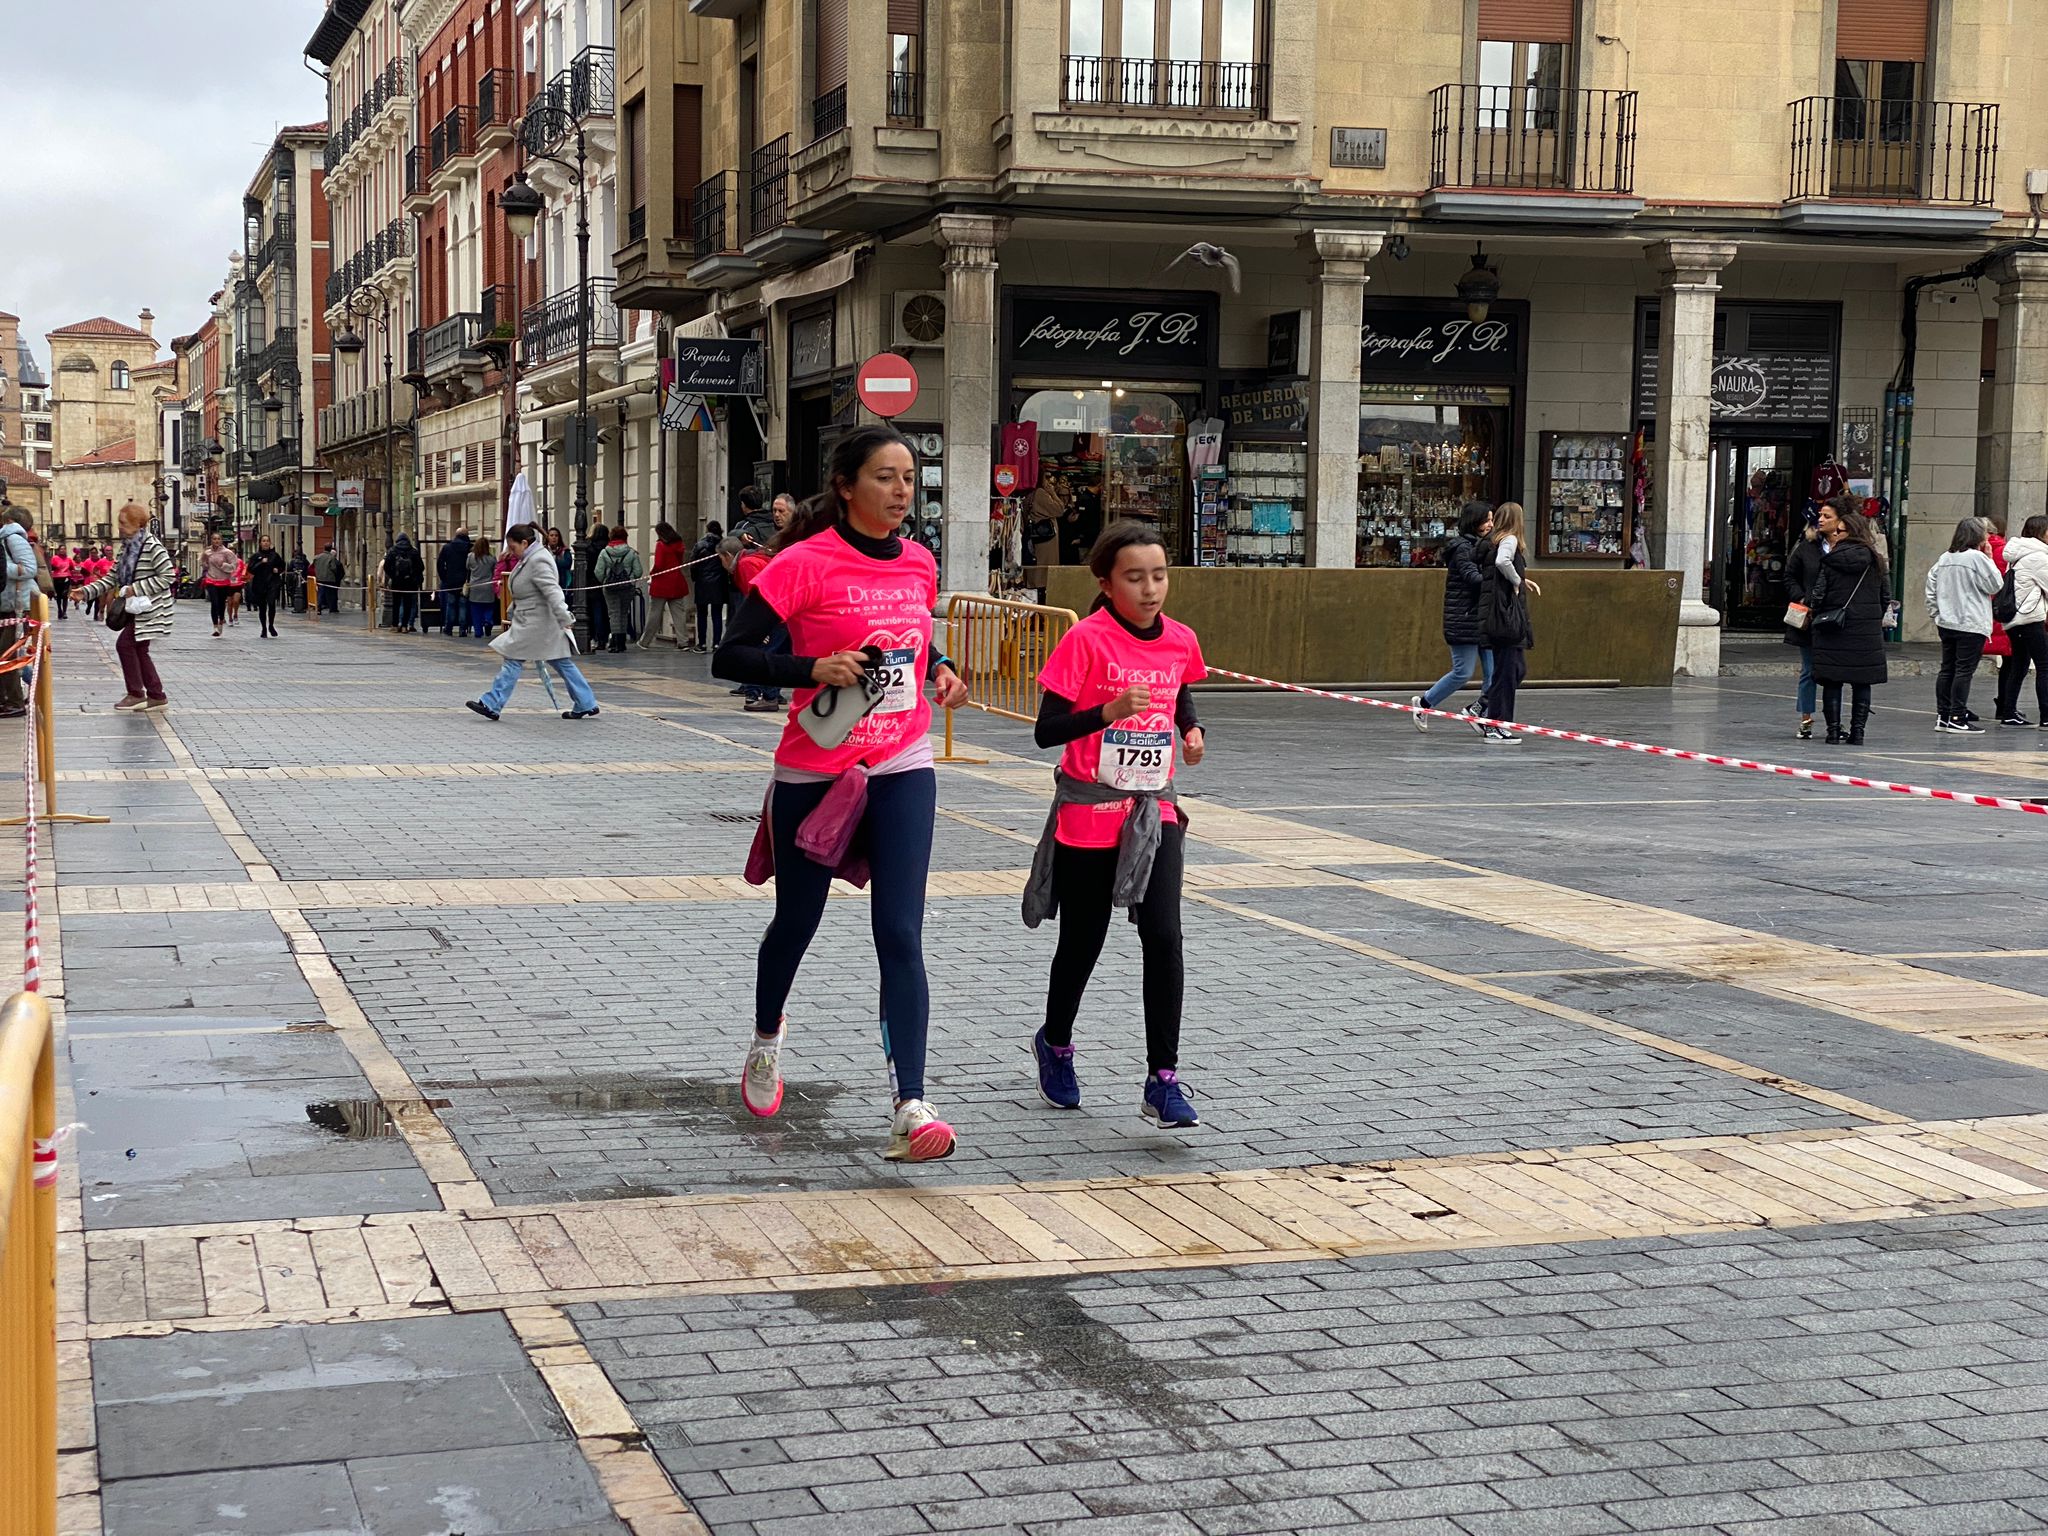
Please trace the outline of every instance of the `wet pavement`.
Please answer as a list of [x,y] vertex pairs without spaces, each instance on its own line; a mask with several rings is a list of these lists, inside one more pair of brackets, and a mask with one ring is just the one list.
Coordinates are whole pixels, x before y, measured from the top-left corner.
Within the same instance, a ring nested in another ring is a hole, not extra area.
[[[1650,1146],[2048,1112],[2048,887],[2035,820],[1536,742],[1509,751],[1351,706],[1219,692],[1201,697],[1213,755],[1186,780],[1193,820],[1184,1068],[1206,1123],[1166,1135],[1137,1117],[1141,999],[1135,937],[1116,924],[1081,1018],[1082,1111],[1039,1103],[1027,1057],[1056,931],[1020,925],[1013,885],[1043,816],[1045,762],[1021,724],[963,716],[962,740],[991,765],[944,768],[927,941],[933,988],[932,1097],[963,1134],[954,1160],[910,1170],[878,1160],[887,1107],[864,898],[834,901],[792,1001],[784,1113],[756,1123],[733,1092],[766,902],[695,878],[739,872],[776,732],[672,651],[590,659],[603,715],[565,724],[530,681],[496,727],[460,709],[493,670],[474,645],[294,622],[265,646],[182,622],[160,659],[175,705],[159,720],[106,713],[120,687],[98,631],[61,633],[63,803],[116,822],[55,830],[65,1022],[81,1227],[133,1256],[92,1283],[137,1291],[88,1341],[93,1407],[66,1424],[74,1479],[99,1478],[109,1536],[517,1533],[1203,1532],[2020,1531],[2048,1525],[2048,1329],[2038,1279],[2045,1221],[1996,1155],[1975,1208],[1876,1223],[1830,1221],[1821,1178],[1799,1225],[1716,1232],[1705,1208],[1671,1218],[1672,1235],[1550,1242],[1521,1238],[1225,1268],[1165,1235],[1177,1263],[1047,1260],[1046,1233],[1002,1215],[1014,1261],[912,1286],[816,1271],[791,1295],[717,1278],[619,1286],[663,1201],[721,1200],[703,1232],[744,1233],[805,1263],[796,1227],[751,1199],[845,1195],[857,1225],[897,1198],[1088,1179],[1116,1192],[1178,1177],[1455,1158],[1457,1189],[1490,1200],[1486,1158],[1586,1145]],[[2039,733],[1936,738],[1916,679],[1881,691],[1872,747],[1858,758],[1794,740],[1781,680],[1761,674],[1649,692],[1530,691],[1530,719],[2010,795],[2048,789]],[[510,1252],[451,1235],[460,1215],[512,1206]],[[1900,1209],[1932,1209],[1909,1166],[1892,1168]],[[527,1270],[526,1292],[478,1285],[482,1263]],[[681,881],[554,894],[565,877]],[[604,1470],[644,1444],[659,1457],[628,1478]]]

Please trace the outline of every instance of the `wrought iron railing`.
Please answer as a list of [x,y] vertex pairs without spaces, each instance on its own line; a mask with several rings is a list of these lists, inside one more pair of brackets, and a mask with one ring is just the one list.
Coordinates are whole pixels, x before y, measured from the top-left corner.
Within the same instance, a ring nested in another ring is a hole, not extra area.
[[407,150],[404,160],[404,191],[407,196],[417,195],[424,190],[428,175],[428,148],[424,145],[417,145]]
[[627,233],[628,243],[635,243],[646,239],[646,209],[643,205],[629,210],[627,218]]
[[921,123],[923,114],[922,77],[920,71],[892,71],[888,77],[887,115],[892,122],[914,124]]
[[788,224],[789,161],[789,137],[785,135],[756,150],[753,155],[749,180],[749,238],[756,238]]
[[256,449],[248,455],[251,472],[259,475],[273,473],[286,468],[295,467],[299,464],[299,444],[296,438],[286,437],[268,445]]
[[280,211],[273,220],[270,233],[258,249],[255,271],[259,277],[282,258],[288,268],[295,263],[295,218],[289,211]]
[[1062,63],[1061,102],[1063,108],[1140,110],[1195,115],[1264,116],[1267,109],[1267,67],[1264,63],[1177,59],[1132,58],[1065,55]]
[[729,171],[721,171],[701,181],[693,191],[690,202],[690,222],[693,258],[700,261],[717,254],[737,248],[739,243],[734,225],[737,206],[736,173]]
[[[521,320],[520,353],[521,367],[538,367],[577,354],[580,291],[574,286],[527,308]],[[613,298],[614,280],[593,277],[586,285],[589,319],[589,343],[592,348],[616,348],[621,338],[621,316]]]
[[458,106],[451,109],[433,129],[429,138],[429,170],[437,173],[451,162],[474,152],[474,109],[467,106]]
[[1547,89],[1535,87],[1452,84],[1432,92],[1431,183],[1432,187],[1544,189],[1624,195],[1633,191],[1638,96],[1632,91]]
[[374,277],[389,265],[412,255],[412,231],[410,221],[396,218],[330,274],[325,287],[325,304],[331,309],[351,292]]
[[1860,98],[1810,97],[1791,103],[1793,121],[1790,198],[1901,201],[1980,207],[1997,207],[1995,175],[1999,141],[1999,106],[1989,103],[1888,101]]
[[811,105],[810,118],[812,143],[843,129],[847,123],[847,87],[843,84],[814,98]]
[[487,129],[506,127],[514,121],[516,98],[512,73],[506,68],[493,68],[485,71],[479,79],[475,113],[475,124],[479,133]]
[[331,172],[348,154],[388,106],[408,98],[411,93],[406,70],[401,60],[393,59],[371,82],[354,107],[329,135],[324,152],[325,168]]
[[609,116],[615,111],[615,58],[611,48],[593,45],[584,48],[539,91],[523,122],[522,141],[530,156],[544,154],[567,137],[586,116]]
[[238,379],[244,382],[253,381],[288,368],[296,375],[297,337],[293,331],[286,330],[270,335],[261,347],[253,347],[242,355],[237,372]]

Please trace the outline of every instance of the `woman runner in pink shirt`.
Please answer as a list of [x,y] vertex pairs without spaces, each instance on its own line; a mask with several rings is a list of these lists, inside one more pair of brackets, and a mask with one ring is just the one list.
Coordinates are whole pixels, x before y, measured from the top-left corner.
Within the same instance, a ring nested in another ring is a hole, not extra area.
[[1187,765],[1201,762],[1206,744],[1187,686],[1207,676],[1196,633],[1162,613],[1168,590],[1167,554],[1156,527],[1126,520],[1102,532],[1088,562],[1103,591],[1093,610],[1058,642],[1040,673],[1042,701],[1034,735],[1040,747],[1063,746],[1054,804],[1027,883],[1023,916],[1030,927],[1057,913],[1061,934],[1050,977],[1045,1023],[1033,1040],[1042,1098],[1057,1108],[1078,1108],[1081,1094],[1074,1068],[1073,1029],[1083,994],[1103,947],[1114,907],[1129,908],[1143,951],[1143,1006],[1148,1067],[1140,1108],[1145,1119],[1173,1129],[1195,1126],[1199,1119],[1177,1074],[1184,981],[1181,911],[1185,819],[1172,789],[1176,733]]
[[[892,1076],[894,1110],[887,1159],[920,1162],[950,1156],[957,1136],[923,1098],[929,994],[922,948],[922,928],[936,801],[927,681],[944,708],[964,703],[967,688],[931,644],[938,572],[930,551],[898,536],[915,494],[915,459],[907,440],[888,427],[870,426],[850,432],[835,446],[826,489],[775,536],[772,553],[714,655],[713,674],[732,682],[795,690],[788,722],[776,752],[768,819],[775,877],[775,914],[759,949],[754,1030],[742,1073],[742,1100],[750,1112],[765,1119],[779,1111],[783,1095],[780,1056],[786,1031],[784,1008],[803,957],[822,919],[835,869],[800,849],[798,832],[845,773],[865,771],[867,796],[848,856],[865,859],[872,877],[870,916],[881,976],[883,1045]],[[805,712],[826,690],[835,713],[871,706],[841,741],[821,744],[834,733]],[[779,626],[788,628],[790,655],[768,642]]]

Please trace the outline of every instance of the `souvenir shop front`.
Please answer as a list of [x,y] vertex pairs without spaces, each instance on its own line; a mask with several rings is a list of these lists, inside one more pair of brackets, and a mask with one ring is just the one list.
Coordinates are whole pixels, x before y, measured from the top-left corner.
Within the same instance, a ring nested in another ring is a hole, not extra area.
[[1196,489],[1216,462],[1219,431],[1208,423],[1217,392],[1216,297],[1190,291],[1150,294],[1098,290],[1008,288],[1003,293],[1003,355],[1009,420],[1000,440],[1001,462],[1018,472],[1012,504],[1021,518],[1022,565],[1080,564],[1103,526],[1129,517],[1158,527],[1173,565],[1194,564]]
[[[1787,557],[1820,502],[1847,489],[1869,497],[1875,487],[1875,420],[1843,420],[1839,452],[1834,429],[1837,411],[1840,306],[1723,302],[1717,309],[1712,373],[1710,552],[1700,599],[1720,612],[1727,629],[1765,632],[1779,629],[1787,602],[1785,575]],[[1637,305],[1636,421],[1647,434],[1656,416],[1658,309],[1653,299]]]

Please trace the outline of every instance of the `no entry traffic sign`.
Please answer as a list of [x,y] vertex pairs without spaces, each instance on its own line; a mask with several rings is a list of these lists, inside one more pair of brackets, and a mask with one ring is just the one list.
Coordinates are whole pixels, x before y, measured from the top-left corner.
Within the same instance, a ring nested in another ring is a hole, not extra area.
[[907,360],[894,354],[885,352],[870,358],[859,370],[856,383],[858,397],[862,405],[877,415],[885,418],[894,417],[908,410],[918,398],[919,386],[916,371]]

